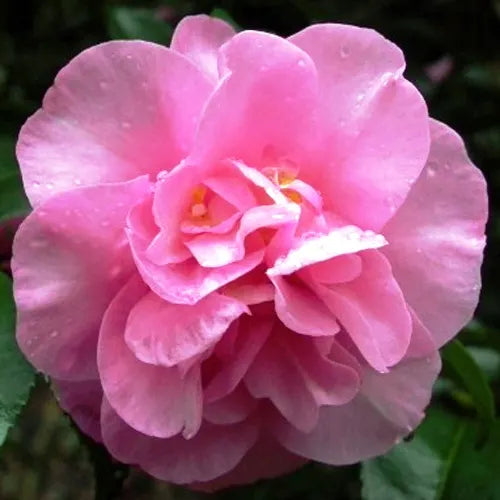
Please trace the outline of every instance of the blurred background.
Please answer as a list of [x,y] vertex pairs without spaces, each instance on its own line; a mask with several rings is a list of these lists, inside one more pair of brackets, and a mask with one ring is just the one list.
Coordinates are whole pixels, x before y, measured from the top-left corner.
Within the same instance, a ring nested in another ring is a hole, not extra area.
[[[500,269],[500,199],[494,195],[500,190],[500,0],[247,0],[157,0],[153,1],[59,0],[3,0],[0,6],[0,270],[8,275],[11,241],[18,223],[29,208],[23,196],[13,151],[17,133],[24,120],[39,107],[44,93],[51,84],[58,70],[83,49],[97,43],[114,38],[140,38],[168,44],[174,26],[185,14],[206,13],[225,18],[242,29],[259,29],[286,36],[316,22],[339,22],[374,28],[401,47],[406,55],[408,66],[406,75],[425,96],[432,116],[449,124],[463,136],[473,161],[483,170],[489,184],[490,202],[489,240],[483,272],[484,286],[476,319],[459,335],[469,354],[481,369],[497,402],[499,398],[500,364],[500,290],[498,284]],[[0,453],[0,500],[77,500],[92,499],[97,484],[97,498],[151,499],[192,499],[206,496],[156,482],[135,470],[131,471],[112,463],[101,450],[89,446],[59,409],[45,380],[39,378],[16,426],[11,429]],[[361,499],[359,466],[335,468],[310,465],[290,476],[223,493],[205,498],[278,499]],[[474,389],[465,390],[453,382],[452,369],[445,365],[444,376],[436,388],[436,403],[452,408],[455,414],[475,418],[482,412],[474,408]],[[494,440],[490,433],[488,456],[476,459],[485,461],[480,477],[483,490],[475,490],[477,499],[500,499],[500,489],[486,485],[500,469],[500,463],[493,458],[495,449],[500,457],[500,439]],[[450,493],[449,489],[438,498],[471,498]],[[407,498],[429,498],[423,494]]]

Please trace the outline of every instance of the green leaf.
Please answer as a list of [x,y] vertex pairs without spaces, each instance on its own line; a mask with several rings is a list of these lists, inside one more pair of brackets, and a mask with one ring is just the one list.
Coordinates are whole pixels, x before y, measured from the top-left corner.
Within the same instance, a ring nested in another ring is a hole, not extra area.
[[19,350],[15,338],[15,307],[12,295],[12,288],[10,280],[5,275],[0,273],[0,446],[4,441],[8,430],[14,423],[17,416],[27,400],[34,381],[34,372]]
[[452,415],[441,410],[432,410],[418,430],[411,442],[400,444],[384,456],[365,462],[362,466],[362,496],[364,500],[439,500],[444,499],[463,500],[472,498],[493,500],[500,499],[500,476],[497,472],[500,468],[500,420],[495,420],[488,441],[483,447],[478,448],[477,443],[481,433],[481,427],[477,422]]
[[108,33],[112,39],[136,39],[149,41],[165,45],[169,45],[173,31],[170,25],[156,16],[154,9],[127,7],[120,6],[111,8],[108,13]]
[[0,135],[0,178],[1,178],[17,170],[17,164],[15,156],[15,143],[14,139],[9,136]]
[[215,8],[211,11],[210,16],[213,17],[218,18],[225,21],[229,24],[237,31],[241,30],[241,28],[232,17],[225,9],[219,8]]
[[29,210],[29,204],[25,195],[20,175],[15,157],[15,143],[14,139],[8,136],[0,136],[0,222],[5,219],[12,217],[26,214]]
[[485,375],[474,359],[464,346],[457,339],[447,345],[442,350],[442,354],[447,372],[451,374],[453,378],[465,388],[471,397],[473,401],[479,416],[486,422],[491,422],[494,418],[495,414],[494,397]]

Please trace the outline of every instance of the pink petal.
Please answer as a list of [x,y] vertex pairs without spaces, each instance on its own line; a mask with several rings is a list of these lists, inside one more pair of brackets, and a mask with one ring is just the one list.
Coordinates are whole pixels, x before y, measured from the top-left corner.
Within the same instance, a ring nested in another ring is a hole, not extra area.
[[98,332],[103,313],[111,300],[135,269],[124,233],[125,219],[130,207],[149,193],[149,184],[146,178],[142,177],[130,182],[77,189],[54,196],[28,216],[18,230],[14,243],[12,266],[14,278],[14,290],[17,306],[17,340],[26,357],[41,371],[55,378],[70,380],[88,380],[97,377],[95,354]]
[[309,433],[302,433],[281,419],[275,422],[273,429],[280,442],[290,451],[306,458],[334,465],[342,465],[355,463],[385,453],[419,424],[424,415],[423,411],[429,402],[432,387],[440,368],[439,356],[435,355],[430,358],[407,360],[391,369],[388,374],[380,374],[368,368],[363,375],[363,384],[361,393],[349,403],[341,406],[325,406],[320,409],[318,425]]
[[351,281],[358,277],[362,271],[362,260],[357,254],[345,254],[326,261],[316,263],[303,270],[305,275],[310,277],[313,280],[319,283],[328,284],[342,283]]
[[403,291],[406,299],[424,325],[431,333],[439,348],[455,335],[471,318],[478,301],[481,280],[480,271],[485,241],[484,232],[487,213],[487,198],[485,182],[481,172],[472,165],[467,155],[461,138],[448,127],[436,121],[431,121],[432,143],[428,163],[404,204],[395,216],[383,230],[390,244],[383,250],[391,262],[395,276]]
[[259,480],[275,477],[291,472],[306,463],[306,460],[291,453],[286,450],[274,440],[272,436],[263,434],[236,467],[228,473],[209,482],[191,484],[190,488],[203,491],[210,492],[231,486],[252,483]]
[[420,358],[429,356],[438,349],[432,335],[426,327],[422,323],[414,312],[410,307],[410,312],[412,319],[412,331],[410,343],[405,357],[414,358]]
[[52,382],[59,404],[64,411],[70,414],[72,418],[83,432],[91,437],[97,442],[101,442],[100,413],[103,395],[102,387],[99,380],[93,380],[73,382],[52,379]]
[[148,235],[143,232],[144,228],[140,228],[132,221],[142,217],[136,213],[141,211],[141,207],[137,207],[129,215],[129,226],[127,233],[136,265],[142,277],[152,291],[167,301],[179,304],[194,304],[212,292],[252,270],[259,265],[263,258],[264,250],[257,250],[247,254],[245,258],[239,261],[220,268],[210,269],[201,267],[193,258],[178,264],[160,266],[149,259],[146,253],[149,243]]
[[[131,310],[147,292],[147,287],[135,276],[117,295],[107,310],[102,323],[97,354],[100,377],[105,395],[116,412],[133,428],[150,436],[163,437],[170,437],[193,425],[193,420],[201,421],[201,401],[198,397],[198,404],[193,404],[193,400],[197,398],[198,387],[196,381],[187,376],[183,379],[177,368],[166,368],[143,363],[136,358],[125,342],[124,335],[127,319]],[[199,378],[199,374],[193,369],[191,376]]]
[[313,117],[317,96],[317,83],[314,65],[307,55],[292,44],[276,36],[264,33],[247,31],[236,35],[221,48],[219,55],[219,67],[225,76],[208,102],[201,120],[195,147],[192,154],[194,160],[211,164],[215,161],[230,158],[238,158],[248,165],[261,166],[266,148],[270,146],[296,160],[302,157],[304,148],[316,142],[317,135],[313,129]]
[[218,53],[220,46],[231,38],[235,33],[232,27],[222,20],[204,15],[197,15],[195,16],[187,16],[182,19],[177,26],[172,37],[171,48],[176,51],[185,55],[214,81],[218,81],[219,75],[217,64]]
[[269,399],[290,424],[304,432],[308,432],[314,428],[317,422],[319,406],[305,382],[303,375],[280,343],[272,336],[267,341],[256,357],[245,376],[245,384],[252,396],[259,399],[264,398]]
[[233,391],[244,377],[264,344],[270,333],[273,326],[273,320],[268,318],[250,317],[242,317],[239,322],[239,326],[233,346],[233,351],[230,358],[224,363],[223,367],[209,382],[207,386],[204,390],[205,401],[209,403],[224,397]]
[[387,242],[383,236],[376,234],[372,231],[364,231],[355,226],[344,226],[332,228],[327,234],[316,233],[310,234],[304,234],[301,238],[294,242],[294,247],[283,257],[278,258],[273,267],[267,271],[268,276],[286,275],[291,274],[300,269],[306,266],[331,259],[338,256],[348,254],[355,253],[363,250],[379,248],[387,244]]
[[343,326],[366,360],[372,367],[381,372],[386,372],[388,368],[402,359],[406,352],[410,342],[412,323],[403,295],[397,283],[394,279],[388,261],[377,251],[369,250],[362,253],[363,265],[363,272],[357,279],[349,283],[339,284],[329,287],[318,285],[314,287],[318,294]]
[[303,179],[321,188],[326,203],[338,213],[356,225],[378,231],[402,203],[425,163],[429,149],[428,117],[425,102],[416,89],[401,76],[405,65],[402,53],[396,46],[372,30],[345,25],[326,24],[312,26],[291,37],[290,41],[306,52],[314,61],[318,74],[323,125],[326,137],[323,151],[318,150],[315,162],[318,166],[314,172],[304,173]]
[[[156,264],[163,265],[182,262],[188,258],[190,254],[183,244],[180,232],[180,226],[192,201],[192,194],[199,182],[198,178],[200,174],[196,167],[185,164],[181,164],[169,173],[160,174],[155,190],[152,206],[155,224],[160,228],[159,233],[148,235],[153,239],[146,252],[147,257]],[[131,229],[137,231],[134,222],[134,218],[130,218],[131,224]]]
[[328,357],[323,355],[315,342],[308,338],[295,336],[289,337],[292,332],[288,332],[288,338],[283,339],[284,349],[297,366],[301,373],[308,388],[318,405],[342,405],[347,403],[355,397],[359,390],[361,381],[356,370],[351,367],[351,359],[347,365],[344,359],[344,354],[336,344],[334,348],[336,353]]
[[231,204],[240,211],[245,211],[256,205],[257,201],[246,178],[233,168],[225,171],[218,175],[215,175],[204,180],[203,184]]
[[151,43],[139,41],[119,41],[101,44],[86,50],[73,59],[57,76],[54,85],[46,94],[42,108],[29,119],[21,130],[17,151],[26,191],[32,204],[36,205],[57,192],[65,191],[81,184],[88,185],[129,180],[141,174],[153,174],[176,165],[190,149],[200,112],[212,88],[212,84],[192,63],[178,53]]
[[257,407],[257,402],[248,392],[244,385],[240,384],[236,389],[226,396],[216,401],[205,404],[203,411],[203,418],[209,422],[219,425],[227,425],[232,424],[246,420],[249,416]]
[[162,299],[154,293],[150,292],[140,300],[132,309],[128,318],[125,333],[125,340],[129,348],[133,351],[137,358],[146,363],[170,367],[204,352],[218,341],[233,321],[245,312],[249,312],[245,305],[234,299],[213,293],[193,305],[172,304]]
[[303,283],[298,283],[290,282],[282,276],[274,276],[270,278],[275,287],[275,306],[276,312],[280,320],[289,328],[295,332],[306,335],[319,336],[332,336],[338,332],[340,328],[334,316],[317,295],[312,291]]
[[211,268],[221,267],[242,260],[245,255],[245,237],[263,227],[275,229],[285,225],[292,225],[298,221],[299,213],[298,206],[290,202],[285,205],[264,205],[251,208],[243,214],[238,228],[226,234],[207,233],[194,237],[184,243],[201,266]]
[[228,426],[211,424],[204,422],[198,433],[189,440],[179,436],[168,439],[159,439],[142,434],[127,425],[114,411],[105,398],[102,405],[101,421],[104,443],[113,456],[122,462],[137,465],[156,478],[166,481],[183,484],[199,481],[209,481],[233,469],[257,440],[257,426],[255,422],[247,421]]

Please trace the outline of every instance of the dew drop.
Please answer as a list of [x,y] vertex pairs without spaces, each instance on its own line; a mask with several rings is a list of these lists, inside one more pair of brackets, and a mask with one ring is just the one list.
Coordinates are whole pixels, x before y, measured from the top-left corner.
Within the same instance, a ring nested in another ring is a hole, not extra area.
[[157,174],[157,181],[162,182],[160,181],[164,181],[168,175],[168,172],[165,170],[161,171]]
[[109,226],[110,224],[110,222],[106,220],[102,220],[104,221],[101,221],[100,226],[104,228]]
[[49,182],[50,183],[46,183],[45,186],[46,188],[50,190],[54,189],[54,184]]
[[100,81],[102,82],[99,82],[99,86],[101,89],[102,90],[107,90],[109,86],[110,85],[106,82],[104,81]]
[[306,64],[305,60],[301,59],[299,59],[297,63],[298,66],[301,67],[305,67],[306,65]]
[[131,127],[131,123],[127,121],[123,121],[121,125],[122,125],[122,128],[126,129],[130,129]]
[[349,55],[350,54],[350,50],[348,46],[344,45],[343,45],[340,50],[340,56],[342,59],[346,59]]
[[109,273],[111,278],[115,278],[118,277],[121,272],[121,266],[117,265],[112,267]]
[[356,98],[356,103],[358,103],[358,104],[362,102],[365,97],[365,93],[362,92],[358,94]]
[[79,186],[83,183],[82,182],[80,178],[75,178],[74,180],[74,184],[78,186]]
[[32,240],[29,245],[33,248],[38,249],[44,248],[48,246],[46,241],[42,240]]
[[57,330],[53,330],[50,334],[50,338],[54,339],[55,338],[59,335],[59,332]]

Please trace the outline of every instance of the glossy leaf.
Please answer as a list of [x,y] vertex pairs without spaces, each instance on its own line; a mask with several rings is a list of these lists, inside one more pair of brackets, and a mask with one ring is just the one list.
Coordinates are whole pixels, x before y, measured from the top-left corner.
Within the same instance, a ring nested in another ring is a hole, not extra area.
[[0,136],[0,221],[13,217],[26,214],[29,210],[29,204],[24,193],[24,191],[14,152],[15,142],[10,136]]
[[460,384],[467,390],[473,401],[479,416],[485,421],[492,421],[495,415],[494,398],[486,376],[476,362],[474,358],[462,344],[457,339],[442,349],[442,354],[446,370],[452,374],[454,380]]
[[365,462],[362,467],[362,496],[364,500],[441,500],[450,499],[457,500],[474,498],[495,500],[500,498],[500,477],[498,473],[500,466],[500,421],[494,421],[487,443],[478,448],[478,443],[481,433],[481,427],[477,422],[452,415],[441,410],[432,410],[410,442],[400,444],[384,456]]
[[172,29],[170,25],[159,17],[155,9],[138,8],[118,6],[110,9],[108,15],[108,33],[112,39],[136,39],[149,41],[165,45],[169,45],[172,34]]
[[28,398],[30,390],[34,382],[34,372],[19,350],[15,338],[15,308],[12,293],[12,288],[9,278],[0,272],[0,446],[4,441],[8,430],[14,424],[15,420]]

